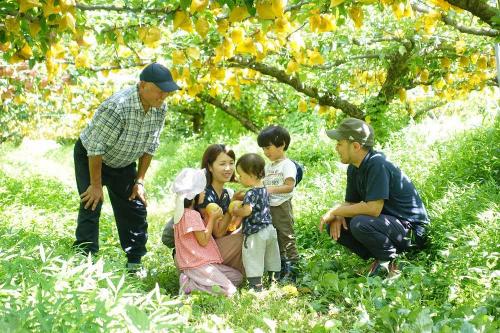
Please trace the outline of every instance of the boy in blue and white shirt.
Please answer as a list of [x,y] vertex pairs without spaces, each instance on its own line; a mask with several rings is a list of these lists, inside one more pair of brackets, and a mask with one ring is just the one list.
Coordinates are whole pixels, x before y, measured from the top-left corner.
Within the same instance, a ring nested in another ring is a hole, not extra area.
[[289,132],[284,128],[280,126],[273,125],[265,128],[259,133],[257,140],[259,146],[263,149],[264,153],[271,163],[267,164],[265,168],[265,177],[263,181],[270,195],[270,208],[273,224],[277,231],[282,266],[281,279],[294,279],[295,266],[299,258],[296,247],[295,235],[293,227],[294,221],[292,204],[291,202],[296,181],[297,169],[293,161],[286,157],[286,151],[288,148],[291,140]]

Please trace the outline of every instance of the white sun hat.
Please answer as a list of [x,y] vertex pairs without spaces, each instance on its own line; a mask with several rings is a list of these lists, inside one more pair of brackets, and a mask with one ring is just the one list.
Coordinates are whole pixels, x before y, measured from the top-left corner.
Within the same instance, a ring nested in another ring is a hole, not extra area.
[[205,169],[185,168],[179,172],[174,181],[172,185],[172,190],[176,195],[175,207],[174,214],[174,223],[178,223],[182,217],[184,210],[184,199],[193,200],[197,194],[201,193],[205,190],[206,184],[206,173]]

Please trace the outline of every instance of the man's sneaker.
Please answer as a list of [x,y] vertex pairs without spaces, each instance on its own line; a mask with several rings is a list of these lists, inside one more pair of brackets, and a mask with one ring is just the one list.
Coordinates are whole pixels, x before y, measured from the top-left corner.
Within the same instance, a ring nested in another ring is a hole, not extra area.
[[398,276],[401,272],[400,269],[401,269],[400,265],[396,264],[395,260],[391,260],[389,264],[389,277],[394,277]]
[[392,261],[387,261],[375,260],[372,264],[369,271],[368,276],[369,277],[373,277],[377,276],[384,277],[388,275],[390,271],[390,266],[394,265],[393,264]]
[[126,266],[127,272],[130,274],[135,274],[140,271],[141,271],[142,267],[142,264],[140,263],[134,263],[128,262]]
[[282,268],[280,273],[279,280],[281,282],[288,282],[295,283],[296,281],[296,273],[297,269],[292,261],[288,260],[282,260]]

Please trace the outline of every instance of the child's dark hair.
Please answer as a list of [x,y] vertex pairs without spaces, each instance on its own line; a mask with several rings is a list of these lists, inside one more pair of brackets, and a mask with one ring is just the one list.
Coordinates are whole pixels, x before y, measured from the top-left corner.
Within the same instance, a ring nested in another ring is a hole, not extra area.
[[185,198],[184,201],[184,208],[189,208],[193,207],[194,203],[198,202],[199,198],[199,194],[197,194],[193,199],[189,199]]
[[246,174],[252,175],[260,179],[264,178],[265,174],[265,161],[260,155],[252,153],[247,153],[239,158],[236,164],[236,168],[239,166]]
[[285,152],[288,148],[291,140],[289,132],[284,128],[278,125],[272,125],[263,129],[259,134],[257,140],[259,147],[263,147],[262,148],[270,146],[271,144],[277,147],[284,146]]

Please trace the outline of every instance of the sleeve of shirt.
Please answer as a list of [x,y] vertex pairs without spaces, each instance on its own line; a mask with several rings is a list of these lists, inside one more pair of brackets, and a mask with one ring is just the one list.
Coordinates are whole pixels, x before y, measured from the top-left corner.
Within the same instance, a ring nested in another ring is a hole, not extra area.
[[249,204],[252,208],[255,206],[257,200],[257,196],[255,194],[253,190],[249,190],[245,195],[244,199],[243,200],[243,205]]
[[163,108],[160,115],[159,116],[159,122],[160,122],[159,126],[159,130],[154,134],[155,136],[151,145],[146,151],[145,153],[149,154],[150,155],[154,155],[159,146],[160,142],[160,136],[164,126],[166,114],[166,110],[167,109]]
[[291,160],[287,160],[287,163],[284,164],[283,173],[283,179],[285,180],[288,178],[292,178],[295,180],[297,172],[297,169],[295,165]]
[[357,203],[362,201],[362,199],[358,191],[357,190],[353,173],[355,173],[354,172],[352,168],[354,167],[350,165],[348,168],[347,173],[347,184],[346,189],[345,200],[346,202]]
[[113,146],[118,139],[122,128],[123,128],[118,106],[114,103],[105,101],[99,107],[92,121],[90,130],[88,135],[88,139],[86,148],[88,156],[104,155],[108,148]]
[[204,231],[206,228],[200,214],[197,212],[193,210],[186,210],[184,214],[184,218],[180,223],[180,233],[183,235],[187,234],[191,232],[200,231]]
[[383,199],[384,200],[389,198],[390,180],[390,173],[386,166],[380,163],[379,163],[369,166],[371,167],[367,170],[366,189],[366,195],[365,200],[366,202],[371,201],[379,200]]

